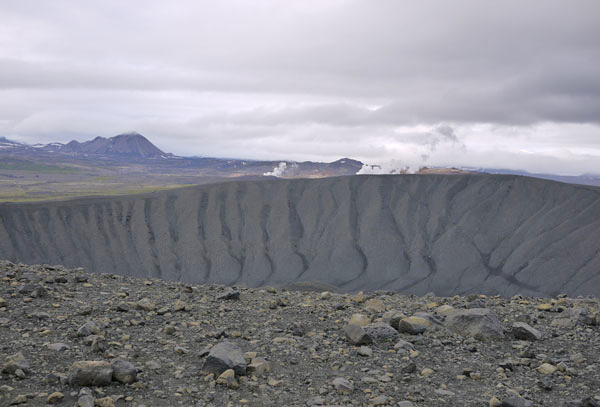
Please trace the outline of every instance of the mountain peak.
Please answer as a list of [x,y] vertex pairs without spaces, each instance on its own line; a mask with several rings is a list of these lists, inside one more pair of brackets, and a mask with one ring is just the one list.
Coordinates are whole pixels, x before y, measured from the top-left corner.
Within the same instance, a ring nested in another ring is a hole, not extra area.
[[60,152],[75,153],[94,154],[108,156],[125,156],[135,158],[156,158],[165,157],[169,155],[156,147],[145,137],[138,132],[132,131],[108,138],[101,137],[97,137],[92,140],[81,143],[74,141],[70,141]]
[[118,135],[114,137],[140,137],[145,138],[144,136],[136,131],[129,131],[131,132],[126,132]]
[[22,145],[22,143],[20,143],[2,136],[0,136],[0,142],[5,143],[17,145]]

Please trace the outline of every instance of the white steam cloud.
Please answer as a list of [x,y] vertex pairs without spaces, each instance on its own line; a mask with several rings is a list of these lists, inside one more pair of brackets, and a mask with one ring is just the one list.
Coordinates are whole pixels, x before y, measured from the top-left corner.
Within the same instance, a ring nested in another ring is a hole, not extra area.
[[263,176],[269,176],[282,177],[285,172],[287,168],[287,163],[285,162],[281,162],[277,165],[279,166],[274,167],[273,171],[263,173]]
[[398,160],[391,160],[382,164],[368,165],[370,164],[363,164],[362,168],[357,172],[357,175],[376,174],[404,174],[414,172],[409,165]]

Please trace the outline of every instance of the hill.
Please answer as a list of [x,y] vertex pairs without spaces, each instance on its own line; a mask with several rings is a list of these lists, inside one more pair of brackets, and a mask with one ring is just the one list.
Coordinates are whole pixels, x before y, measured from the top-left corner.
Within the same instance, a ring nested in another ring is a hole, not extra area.
[[319,179],[247,181],[208,185],[135,196],[80,199],[39,204],[0,204],[0,258],[32,263],[50,263],[84,267],[91,271],[201,283],[240,284],[252,287],[308,281],[332,285],[348,291],[386,289],[406,293],[448,295],[475,293],[514,295],[596,294],[600,288],[600,189],[516,176],[515,175],[448,175],[355,176]]
[[159,149],[150,142],[147,138],[136,132],[131,132],[108,138],[98,137],[92,140],[81,143],[74,140],[61,147],[59,151],[63,153],[77,153],[106,155],[126,155],[141,158],[167,158],[168,154]]

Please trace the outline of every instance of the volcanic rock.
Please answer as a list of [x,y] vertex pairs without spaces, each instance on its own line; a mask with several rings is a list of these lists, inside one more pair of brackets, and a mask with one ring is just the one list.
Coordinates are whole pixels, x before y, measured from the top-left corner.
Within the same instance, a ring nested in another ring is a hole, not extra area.
[[489,309],[481,308],[471,308],[473,309],[459,310],[455,311],[449,314],[445,321],[445,326],[465,336],[471,336],[479,340],[500,339],[504,338],[504,330],[496,313]]
[[113,369],[110,363],[105,361],[79,361],[72,364],[68,378],[69,383],[73,386],[103,386],[111,383],[113,374]]
[[236,375],[246,375],[246,362],[244,358],[243,353],[239,346],[229,341],[225,341],[219,343],[212,347],[206,359],[204,366],[205,371],[219,375],[228,369],[233,369]]
[[527,324],[523,322],[517,322],[512,325],[512,329],[511,334],[517,339],[529,341],[536,341],[542,339],[542,333],[536,329]]

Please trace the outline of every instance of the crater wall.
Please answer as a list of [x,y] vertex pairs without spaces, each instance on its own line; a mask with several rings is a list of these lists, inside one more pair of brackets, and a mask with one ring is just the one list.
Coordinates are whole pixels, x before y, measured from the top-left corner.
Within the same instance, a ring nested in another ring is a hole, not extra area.
[[597,295],[600,290],[600,189],[512,175],[382,175],[310,179],[227,182],[135,196],[96,198],[28,204],[0,204],[0,258],[29,263],[63,264],[69,267],[85,267],[88,271],[202,283],[241,284],[253,287],[304,282],[331,284],[343,290],[390,290],[419,294],[431,292],[445,296],[467,293],[545,295]]

